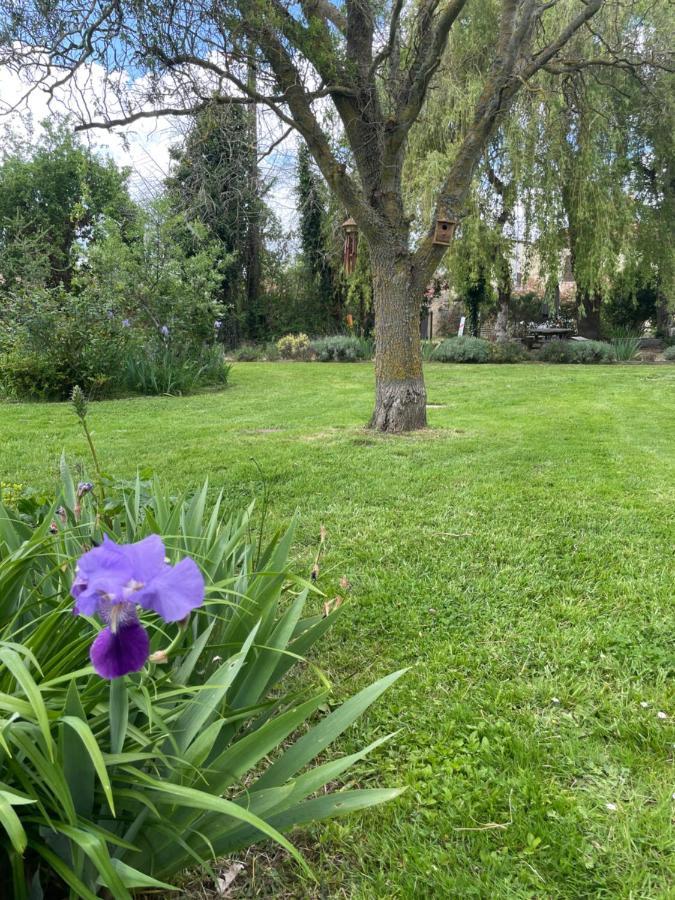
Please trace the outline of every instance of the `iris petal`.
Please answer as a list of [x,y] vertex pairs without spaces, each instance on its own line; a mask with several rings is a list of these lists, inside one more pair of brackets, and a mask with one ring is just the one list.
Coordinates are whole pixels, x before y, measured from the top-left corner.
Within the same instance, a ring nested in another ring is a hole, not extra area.
[[204,579],[196,563],[191,558],[184,558],[175,567],[166,566],[162,573],[143,589],[134,595],[134,599],[145,609],[151,609],[168,622],[181,621],[195,608],[201,605],[204,599],[205,591]]
[[71,589],[71,593],[77,602],[76,608],[79,613],[92,616],[96,612],[101,594],[107,594],[111,596],[121,596],[124,588],[133,575],[129,562],[118,545],[111,540],[106,535],[102,545],[94,548],[83,555],[78,562],[76,579]]
[[120,545],[119,549],[128,563],[134,581],[143,584],[147,584],[157,577],[168,567],[165,561],[166,553],[164,545],[160,537],[155,533],[142,540],[132,544]]
[[113,679],[142,669],[149,656],[149,639],[145,630],[138,621],[134,620],[119,628],[115,633],[108,627],[99,632],[90,649],[90,658],[96,672],[105,679]]

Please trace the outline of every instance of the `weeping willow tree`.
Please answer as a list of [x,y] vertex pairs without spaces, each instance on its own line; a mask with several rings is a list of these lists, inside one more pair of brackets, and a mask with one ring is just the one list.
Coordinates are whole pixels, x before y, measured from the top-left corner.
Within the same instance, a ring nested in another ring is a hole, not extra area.
[[[672,229],[674,173],[672,146],[673,105],[667,40],[674,20],[666,4],[644,4],[640,7],[615,7],[608,15],[614,43],[632,47],[633,58],[593,59],[593,51],[607,41],[596,19],[570,40],[569,59],[546,66],[537,81],[526,86],[513,103],[510,116],[500,121],[476,169],[456,242],[446,260],[455,287],[460,296],[487,276],[498,295],[497,338],[505,340],[512,283],[514,216],[518,214],[527,251],[527,263],[548,287],[558,285],[566,252],[570,251],[580,334],[598,338],[603,298],[620,283],[628,301],[642,286],[652,285],[659,298],[657,315],[665,322],[667,297],[672,297],[673,263],[669,237]],[[439,87],[427,103],[424,117],[413,130],[407,169],[410,207],[421,222],[433,200],[433,181],[459,150],[465,122],[487,62],[466,33],[450,44],[439,71]],[[482,29],[490,30],[490,6],[483,8]],[[638,48],[649,48],[649,57],[638,61]],[[467,76],[460,82],[455,73],[457,67]]]

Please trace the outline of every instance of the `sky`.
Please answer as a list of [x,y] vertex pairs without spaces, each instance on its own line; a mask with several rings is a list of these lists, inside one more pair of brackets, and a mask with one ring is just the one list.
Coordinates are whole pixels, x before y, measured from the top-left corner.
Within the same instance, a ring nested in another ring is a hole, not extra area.
[[[97,151],[109,156],[120,166],[127,166],[131,168],[130,189],[133,198],[141,203],[149,201],[159,193],[170,166],[170,147],[181,142],[186,125],[186,119],[154,117],[140,120],[125,128],[88,130],[80,133],[82,140]],[[53,114],[77,116],[82,96],[94,106],[97,94],[102,88],[102,70],[94,64],[83,71],[77,92],[66,86],[56,91],[50,107],[47,94],[42,91],[29,92],[29,83],[20,81],[19,75],[0,65],[0,129],[7,127],[20,134],[39,133],[41,121]],[[295,137],[289,137],[261,162],[261,176],[274,182],[266,200],[280,220],[285,231],[295,228],[297,221],[294,193]],[[272,113],[266,110],[260,112],[260,136],[280,134]]]

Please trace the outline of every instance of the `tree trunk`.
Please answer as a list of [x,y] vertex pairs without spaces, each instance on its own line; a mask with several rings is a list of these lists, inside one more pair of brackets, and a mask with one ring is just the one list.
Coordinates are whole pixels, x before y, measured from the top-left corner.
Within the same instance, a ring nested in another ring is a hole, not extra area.
[[508,330],[509,305],[510,295],[499,292],[498,301],[498,309],[495,327],[495,333],[496,341],[502,343],[507,342],[509,337]]
[[495,330],[496,338],[497,342],[507,342],[509,338],[508,322],[509,318],[511,291],[511,270],[507,259],[503,256],[500,262],[499,276],[497,288],[498,302],[498,309]]
[[376,405],[369,427],[380,431],[398,433],[426,427],[426,393],[423,375],[420,336],[421,289],[413,277],[410,256],[396,257],[385,251],[371,247],[375,317],[376,355]]
[[[508,326],[512,288],[512,278],[510,262],[505,249],[501,248],[498,252],[497,273],[497,289],[498,309],[495,330],[496,342],[506,342],[509,338],[509,330]],[[510,220],[511,206],[507,204],[505,197],[507,187],[502,185],[501,195],[504,206],[500,219],[502,230],[502,237],[505,225]]]
[[599,340],[601,327],[600,313],[601,309],[601,295],[598,293],[589,294],[583,293],[577,295],[577,313],[578,331],[580,335],[592,340]]
[[670,338],[670,332],[671,314],[667,298],[663,292],[659,290],[657,296],[655,310],[655,317],[656,323],[655,333],[658,338]]

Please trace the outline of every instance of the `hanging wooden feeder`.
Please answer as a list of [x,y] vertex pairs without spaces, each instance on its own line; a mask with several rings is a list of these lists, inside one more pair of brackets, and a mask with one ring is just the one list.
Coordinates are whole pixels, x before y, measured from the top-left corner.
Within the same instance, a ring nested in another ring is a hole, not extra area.
[[449,245],[452,241],[457,225],[456,221],[447,218],[439,217],[436,222],[433,240],[433,243],[439,245]]
[[358,245],[358,227],[354,219],[350,217],[342,223],[342,227],[344,235],[343,260],[343,266],[346,275],[351,275],[355,269]]

